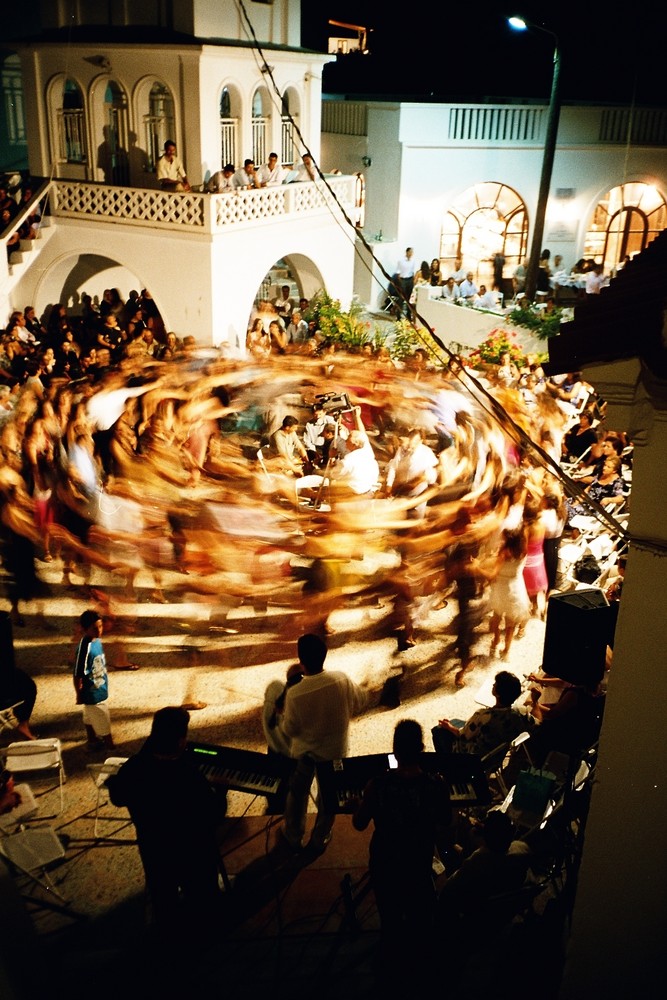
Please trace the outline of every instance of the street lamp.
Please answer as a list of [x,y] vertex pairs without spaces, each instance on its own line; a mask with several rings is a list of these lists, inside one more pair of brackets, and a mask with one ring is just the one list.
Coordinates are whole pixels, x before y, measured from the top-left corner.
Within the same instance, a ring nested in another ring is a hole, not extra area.
[[533,301],[535,296],[544,229],[545,218],[556,146],[560,108],[560,62],[559,41],[557,35],[548,29],[517,16],[507,18],[510,27],[517,31],[534,30],[541,31],[551,36],[554,45],[552,81],[538,198],[533,227],[533,232],[527,270],[525,292],[527,301]]

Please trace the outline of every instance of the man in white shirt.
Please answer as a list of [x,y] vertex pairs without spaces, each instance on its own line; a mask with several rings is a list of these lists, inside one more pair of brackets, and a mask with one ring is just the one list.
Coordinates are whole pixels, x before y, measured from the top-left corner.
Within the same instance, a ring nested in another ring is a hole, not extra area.
[[278,186],[284,183],[288,173],[279,162],[277,153],[273,152],[269,154],[267,163],[260,166],[257,171],[257,179],[261,187],[274,186]]
[[405,249],[405,253],[397,262],[395,274],[398,288],[402,291],[405,301],[401,303],[401,309],[409,314],[409,302],[413,289],[416,270],[416,263],[414,259],[414,250],[411,246]]
[[210,193],[230,193],[235,189],[232,180],[235,172],[235,168],[233,164],[226,164],[223,168],[212,175],[206,186],[206,190]]
[[335,463],[331,471],[332,486],[339,495],[347,493],[357,497],[370,493],[375,487],[379,478],[379,466],[361,419],[361,408],[355,405],[355,429],[351,431],[345,444],[345,453],[341,459]]
[[478,297],[472,301],[476,308],[492,310],[496,310],[498,306],[497,294],[493,291],[487,290],[486,286],[482,284],[479,288],[479,292]]
[[474,275],[472,271],[468,271],[464,279],[459,286],[462,299],[470,304],[479,293],[479,289],[474,280]]
[[183,163],[176,155],[176,145],[173,141],[168,139],[164,144],[164,153],[157,162],[156,177],[163,190],[173,192],[187,192],[192,189],[186,175]]
[[305,154],[302,159],[302,164],[296,171],[296,175],[294,179],[297,182],[315,181],[318,176],[316,169],[311,156],[309,154]]
[[401,435],[399,448],[388,464],[386,472],[385,489],[388,496],[413,497],[421,495],[428,487],[436,482],[438,460],[433,450],[424,443],[421,428],[410,428],[405,434]]
[[453,276],[450,276],[442,287],[441,294],[441,298],[453,303],[458,302],[461,296],[460,289]]
[[455,282],[458,286],[464,280],[467,274],[467,270],[463,267],[462,258],[456,258],[455,260],[453,276]]
[[287,324],[293,308],[294,304],[290,296],[290,286],[286,284],[281,286],[281,293],[279,297],[274,300],[273,304],[280,318]]
[[286,330],[289,343],[294,344],[300,344],[306,341],[308,334],[308,325],[302,317],[301,311],[295,309],[292,311],[289,323]]
[[238,190],[258,188],[260,187],[256,172],[254,161],[251,159],[244,160],[244,166],[235,172],[232,178],[232,185],[234,189]]
[[[328,650],[323,640],[314,634],[305,634],[298,639],[299,665],[288,670],[288,684],[275,702],[276,720],[274,724],[288,744],[290,756],[298,762],[290,780],[281,835],[288,847],[295,851],[301,850],[305,831],[308,800],[317,762],[342,759],[348,755],[349,726],[351,718],[365,709],[368,700],[366,692],[343,672],[323,670]],[[322,854],[330,840],[335,814],[326,812],[321,790],[318,783],[317,816],[307,848],[314,854]]]
[[592,295],[598,295],[602,287],[605,285],[606,281],[601,264],[595,264],[592,269],[585,273],[585,292],[587,296]]

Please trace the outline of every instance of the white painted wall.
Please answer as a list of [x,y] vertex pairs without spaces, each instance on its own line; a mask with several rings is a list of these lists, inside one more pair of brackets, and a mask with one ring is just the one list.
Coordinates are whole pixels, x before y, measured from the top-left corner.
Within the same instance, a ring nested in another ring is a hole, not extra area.
[[[367,184],[365,238],[373,239],[381,229],[385,240],[396,241],[399,247],[414,246],[417,260],[430,260],[439,253],[442,217],[457,197],[473,185],[486,181],[501,182],[514,189],[527,206],[529,233],[537,202],[543,150],[539,145],[450,141],[448,132],[450,105],[395,104],[376,102],[368,104],[368,135],[365,149],[361,137],[326,133],[321,137],[324,162],[334,161],[344,174],[363,171]],[[633,180],[654,184],[667,197],[667,161],[664,148],[598,142],[602,108],[564,106],[562,110],[545,226],[544,245],[563,256],[567,268],[582,256],[586,232],[599,198],[614,186]],[[565,201],[554,198],[556,188],[574,188],[574,197]],[[371,157],[371,167],[362,167],[361,156]]]

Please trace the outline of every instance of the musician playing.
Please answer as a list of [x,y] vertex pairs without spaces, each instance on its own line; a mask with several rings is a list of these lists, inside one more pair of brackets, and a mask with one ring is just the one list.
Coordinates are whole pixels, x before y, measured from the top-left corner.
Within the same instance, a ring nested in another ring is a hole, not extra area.
[[[436,907],[436,896],[432,864],[438,841],[444,838],[451,821],[451,805],[447,786],[440,776],[425,773],[420,762],[424,746],[421,726],[414,720],[403,719],[395,727],[393,745],[397,766],[369,782],[353,814],[353,826],[363,832],[373,820],[374,830],[370,845],[369,871],[381,924],[381,938],[378,968],[387,979],[383,984],[393,996],[395,988],[409,987],[409,994],[420,994],[415,976],[430,974],[429,950],[431,946]],[[425,992],[428,986],[426,981],[420,984]]]
[[196,936],[213,927],[220,900],[219,885],[220,859],[216,835],[226,810],[226,796],[219,798],[213,788],[185,754],[189,714],[184,707],[166,707],[155,712],[150,735],[140,751],[123,764],[118,773],[108,778],[107,786],[112,804],[127,807],[136,830],[138,845],[155,922],[160,931],[179,938],[185,931]]
[[[347,757],[350,718],[364,710],[367,703],[367,693],[343,672],[323,670],[328,648],[323,640],[315,634],[305,634],[299,638],[297,648],[302,675],[299,682],[286,687],[284,696],[276,706],[280,733],[287,739],[290,755],[297,763],[290,780],[281,835],[290,850],[298,851],[303,847],[308,800],[317,762],[334,760]],[[316,821],[306,848],[315,855],[322,853],[330,840],[335,815],[325,812],[321,791],[318,786]],[[289,675],[290,680],[299,673],[292,669]]]

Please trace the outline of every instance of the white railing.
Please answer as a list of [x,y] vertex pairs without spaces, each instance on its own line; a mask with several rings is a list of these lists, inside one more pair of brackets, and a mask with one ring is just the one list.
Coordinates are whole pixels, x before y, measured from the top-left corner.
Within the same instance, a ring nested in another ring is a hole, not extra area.
[[213,233],[219,233],[233,226],[262,225],[268,218],[299,216],[330,211],[338,213],[337,201],[350,218],[354,217],[356,177],[352,176],[332,176],[327,178],[328,187],[321,181],[289,184],[276,187],[225,194],[209,194],[201,192],[174,193],[85,182],[58,180],[52,182],[54,215],[70,218],[120,222],[130,225]]
[[297,137],[295,127],[295,121],[287,117],[283,117],[281,125],[281,160],[283,164],[293,165],[298,157],[298,150]]
[[252,120],[252,156],[255,164],[258,166],[266,162],[267,158],[267,145],[266,140],[268,125],[268,118],[256,116]]
[[[0,233],[0,292],[7,287],[10,273],[10,264],[7,252],[7,245],[9,240],[20,228],[38,206],[43,219],[48,207],[47,202],[51,186],[48,181],[43,181],[35,191],[30,204],[22,208],[14,218],[6,229]],[[20,252],[20,246],[15,249]]]
[[57,113],[57,128],[58,144],[57,155],[60,162],[82,163],[86,162],[87,156],[85,136],[85,124],[82,109],[68,110],[59,109]]
[[220,118],[221,134],[221,167],[229,163],[239,167],[240,165],[237,161],[237,149],[238,119],[234,118]]

